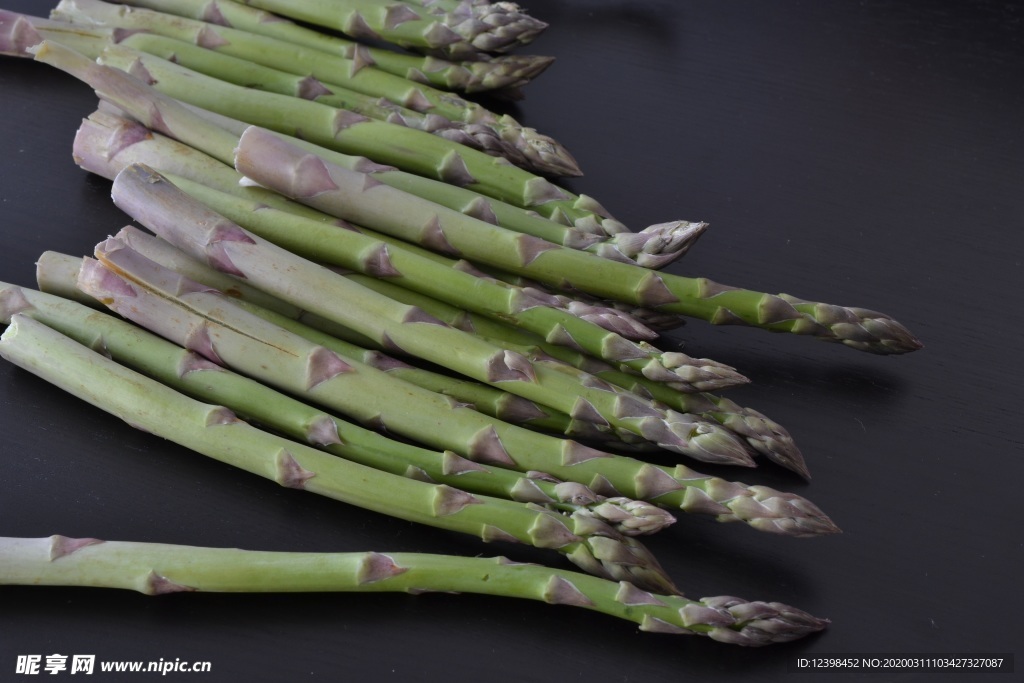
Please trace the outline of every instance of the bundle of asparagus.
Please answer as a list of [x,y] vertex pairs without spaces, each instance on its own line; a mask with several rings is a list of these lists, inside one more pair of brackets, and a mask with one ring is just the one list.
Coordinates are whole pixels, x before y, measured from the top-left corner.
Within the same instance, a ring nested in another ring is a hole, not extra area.
[[[351,0],[297,3],[286,0],[137,0],[115,6],[95,0],[61,0],[49,21],[0,11],[0,52],[35,58],[68,71],[94,88],[102,103],[76,135],[74,157],[81,167],[113,180],[113,202],[158,237],[129,226],[96,246],[91,259],[47,253],[37,263],[40,292],[0,283],[0,355],[129,423],[277,483],[448,530],[555,550],[593,576],[490,560],[380,553],[302,556],[68,539],[0,539],[0,581],[131,587],[152,594],[186,590],[452,590],[517,596],[591,608],[638,622],[643,630],[700,634],[745,646],[785,641],[822,629],[826,622],[784,605],[721,597],[689,602],[637,537],[671,526],[673,509],[787,536],[816,536],[839,531],[821,510],[801,496],[617,454],[653,448],[716,464],[752,466],[758,454],[808,477],[804,458],[785,429],[757,411],[711,393],[748,381],[730,366],[653,347],[657,334],[640,320],[674,325],[680,315],[807,335],[875,353],[899,354],[921,346],[908,330],[884,314],[744,290],[706,280],[652,272],[686,252],[707,225],[676,220],[632,234],[589,196],[576,196],[513,163],[549,174],[575,175],[575,162],[552,140],[433,85],[470,91],[520,86],[550,62],[484,55],[529,42],[544,27],[511,3],[476,0]],[[267,12],[436,55],[424,58],[374,48],[295,24]],[[246,570],[247,557],[260,560],[259,577]],[[104,305],[129,322],[93,310]]]
[[[318,50],[228,27],[93,0],[63,0],[52,13],[60,23],[0,12],[0,52],[25,55],[27,48],[49,38],[161,84],[176,96],[281,130],[296,132],[296,116],[311,116],[321,120],[319,141],[335,149],[354,151],[446,181],[439,183],[391,170],[389,181],[457,210],[568,246],[586,248],[605,257],[659,269],[684,254],[708,225],[681,220],[656,224],[635,233],[610,217],[606,210],[586,195],[574,196],[540,178],[496,163],[488,153],[555,174],[579,173],[570,155],[553,140],[523,127],[507,116],[497,117],[478,105]],[[427,132],[454,142],[456,146],[422,140]],[[218,76],[196,89],[197,71]],[[182,8],[174,4],[170,9],[210,18],[196,7]],[[380,124],[384,121],[415,129],[402,132]],[[280,97],[251,92],[251,86],[269,89]],[[418,152],[409,156],[410,144],[398,144],[405,137]],[[308,122],[302,123],[302,136],[309,136]],[[226,81],[248,87],[232,90]],[[483,156],[474,156],[473,147],[483,150]],[[451,185],[469,183],[472,189]],[[169,65],[160,55],[178,63]]]
[[[126,7],[93,0],[67,0],[58,4],[50,16],[61,21],[29,20],[35,30],[48,39],[73,42],[75,48],[97,58],[106,44],[132,48],[131,52],[112,50],[111,63],[125,67],[125,62],[140,59],[139,52],[148,55],[136,69],[156,70],[152,77],[159,80],[179,80],[200,72],[213,78],[207,85],[223,88],[226,82],[290,96],[286,98],[263,98],[267,106],[281,108],[283,122],[318,110],[307,103],[288,100],[314,100],[336,111],[335,117],[354,127],[361,119],[382,120],[427,131],[549,175],[580,175],[579,169],[569,153],[554,140],[522,126],[510,117],[499,117],[475,103],[369,66],[359,67],[350,59],[265,36],[154,11]],[[188,69],[166,72],[167,65],[153,56],[168,58]],[[386,129],[392,135],[403,135],[401,131]],[[235,91],[236,95],[245,98],[243,91]],[[381,130],[376,137],[387,139]]]
[[[587,196],[573,196],[540,177],[523,174],[509,166],[495,166],[490,156],[472,157],[470,149],[461,154],[441,140],[423,142],[426,131],[400,130],[350,112],[329,108],[311,101],[283,95],[267,98],[244,88],[233,90],[241,99],[225,99],[224,81],[208,80],[205,95],[194,87],[195,76],[182,81],[187,72],[160,58],[133,50],[122,43],[141,45],[166,44],[168,39],[137,33],[122,34],[0,12],[0,52],[25,55],[45,37],[109,59],[111,63],[150,79],[155,75],[143,69],[140,57],[162,76],[166,88],[178,83],[176,94],[255,121],[295,132],[294,125],[283,124],[282,116],[307,111],[322,119],[322,141],[388,161],[411,164],[411,168],[450,180],[465,181],[465,158],[468,154],[484,175],[484,182],[463,187],[383,166],[374,166],[375,174],[383,181],[464,213],[569,247],[584,249],[610,259],[627,261],[654,268],[662,267],[684,254],[707,227],[707,223],[676,221],[655,224],[635,233],[608,216],[608,212]],[[104,98],[117,99],[125,84],[110,82],[117,77],[94,68],[91,62],[84,63],[52,44],[40,57],[90,83]],[[93,22],[148,26],[151,22],[139,22],[139,12],[130,13],[131,23],[116,9],[98,13],[93,9],[82,19],[82,2],[89,8],[107,5],[96,0],[61,3],[62,10],[55,13]],[[503,129],[497,133],[481,130],[478,116],[469,126],[480,143],[493,149],[497,136],[530,156],[546,147]],[[167,110],[172,101],[164,97],[155,104],[153,92],[146,92],[139,100],[119,104],[154,127],[164,127],[132,108]],[[191,139],[180,127],[197,128],[196,120],[161,113],[182,137],[228,164],[230,159]],[[366,95],[350,94],[360,100],[360,109],[393,119],[396,102],[410,103],[399,91],[388,106],[365,102]],[[189,37],[207,46],[226,48],[248,43],[244,40],[204,42],[195,29],[164,32],[176,39]],[[374,135],[385,134],[408,137],[436,153],[432,162],[416,145],[400,147]],[[288,68],[272,56],[280,51],[258,45],[245,55]],[[230,59],[227,73],[237,72],[232,79],[247,80],[254,64]],[[369,170],[367,160],[334,153],[334,162]],[[420,120],[427,127],[446,137],[454,130],[435,124],[440,118],[433,114]],[[181,53],[205,52],[204,64],[218,55],[210,51],[185,44]],[[344,125],[339,135],[356,123],[365,124],[335,140],[335,125]],[[296,87],[296,78],[277,74],[283,87]],[[217,118],[217,125],[233,128],[232,133],[242,132],[232,122]],[[110,43],[115,35],[123,42],[101,51],[98,43]],[[454,99],[447,95],[436,100],[448,106]],[[502,187],[512,177],[511,195]],[[478,194],[474,189],[489,190],[490,196]],[[225,150],[227,144],[208,139]],[[309,86],[313,93],[319,92],[318,84]],[[494,195],[513,201],[509,205]],[[367,74],[368,82],[380,83]]]
[[[16,313],[9,316],[11,336],[22,341],[4,349],[5,357],[66,390],[140,428],[237,467],[272,479],[283,486],[305,490],[394,516],[455,531],[474,534],[485,540],[513,541],[558,550],[587,571],[611,578],[627,580],[660,592],[678,592],[647,549],[631,537],[619,534],[593,514],[564,515],[516,502],[473,494],[448,486],[395,475],[332,456],[311,447],[273,435],[242,422],[228,408],[197,402],[162,384],[130,370],[36,322]],[[205,362],[185,354],[171,371],[184,375],[202,370]],[[332,360],[322,355],[315,359],[327,366]],[[95,270],[85,276],[104,277]],[[310,372],[325,372],[324,366]],[[323,435],[333,438],[329,428]]]
[[[294,214],[268,208],[275,205],[288,212],[302,209],[261,189],[238,185],[239,176],[155,134],[147,135],[121,120],[97,114],[83,124],[75,140],[75,156],[83,167],[111,179],[130,164],[139,161],[192,174],[203,168],[202,184],[171,176],[178,187],[212,208],[258,234],[307,257],[331,260],[352,268],[401,282],[405,287],[422,288],[429,296],[419,296],[376,278],[361,278],[360,283],[401,301],[415,305],[451,325],[472,330],[504,348],[537,358],[551,356],[621,387],[653,397],[683,413],[698,413],[737,432],[758,452],[808,477],[801,455],[784,429],[760,414],[710,394],[690,394],[726,387],[745,380],[731,369],[706,359],[693,359],[681,353],[661,354],[646,346],[639,346],[590,324],[589,335],[581,336],[586,321],[562,317],[552,326],[540,327],[538,336],[506,325],[517,320],[517,307],[505,307],[498,315],[493,308],[509,301],[519,301],[523,314],[556,314],[556,310],[538,304],[523,306],[529,299],[521,295],[510,300],[504,290],[493,291],[470,279],[453,281],[450,276],[467,274],[442,269],[422,283],[414,272],[396,270],[396,257],[410,248],[391,241],[384,245],[363,239],[356,233],[331,226],[331,219],[307,210]],[[224,285],[193,265],[175,259],[174,266],[208,285],[240,289],[235,285]],[[621,370],[581,353],[574,339],[596,339],[588,348],[594,356],[617,362]],[[484,317],[466,312],[478,302]],[[154,258],[168,266],[172,257],[162,254]],[[153,259],[153,247],[142,246],[143,251]],[[462,303],[461,309],[439,299]],[[493,296],[481,298],[481,288]],[[229,196],[212,188],[236,193]],[[310,238],[303,239],[303,226]]]
[[[198,392],[230,397],[267,415],[295,415],[284,396],[269,399],[266,390],[179,349],[165,345],[129,325],[69,303],[5,285],[0,290],[5,322],[11,323],[0,344],[0,352],[6,358],[145,430],[292,487],[313,491],[368,508],[446,528],[478,534],[486,540],[513,540],[556,549],[591,573],[621,581],[617,592],[659,593],[653,604],[666,604],[662,596],[679,592],[645,549],[599,520],[611,511],[610,520],[641,519],[647,531],[664,523],[656,516],[634,514],[634,509],[609,501],[574,510],[568,519],[533,507],[510,504],[433,483],[424,484],[318,456],[313,450],[246,426],[225,408],[198,403],[159,383],[138,375],[27,317],[40,318],[71,331],[83,341],[146,368],[148,372]],[[667,630],[661,621],[677,626],[668,632],[705,632],[722,641],[754,646],[790,639],[821,629],[828,623],[782,605],[760,603],[752,616],[738,599],[703,600],[704,606],[740,609],[722,615],[700,612],[711,620],[696,619],[684,610],[685,602],[673,607],[684,620],[644,620],[645,630]],[[337,421],[298,404],[297,423],[291,428],[307,439],[342,446]],[[92,265],[82,272],[84,289],[104,299],[127,294],[130,284]],[[4,583],[49,581],[50,568],[20,564],[24,558],[6,546]],[[357,371],[340,360],[311,354],[307,382],[315,386],[334,377]],[[159,571],[143,590],[156,593],[201,588],[191,582],[175,582]],[[77,570],[57,574],[53,580],[63,584],[80,585]],[[136,288],[133,298],[139,311],[161,305],[159,298],[144,305]],[[166,330],[174,317],[156,312],[152,319]],[[208,355],[227,346],[211,338],[204,342]],[[707,629],[703,626],[729,627],[739,633]],[[772,635],[764,633],[766,623],[773,623]],[[453,559],[444,563],[457,568],[461,561]],[[639,525],[626,525],[627,531],[636,531]],[[460,579],[447,585],[463,585]]]
[[[785,294],[774,295],[722,285],[707,279],[655,273],[507,230],[431,203],[378,180],[379,167],[350,158],[347,168],[334,163],[336,157],[305,152],[274,137],[254,132],[246,149],[257,156],[254,162],[240,154],[239,170],[257,182],[331,214],[414,243],[438,247],[472,260],[554,285],[575,288],[591,294],[661,311],[699,317],[715,324],[745,324],[772,331],[808,335],[878,354],[901,354],[918,349],[922,344],[904,327],[887,315],[866,309],[811,302]],[[101,96],[165,133],[206,150],[225,163],[234,162],[234,136],[200,116],[187,117],[174,101],[154,97],[137,81],[118,76],[115,70],[106,70],[66,48],[45,41],[36,48],[36,58],[65,69],[99,89]],[[294,174],[301,167],[335,189],[302,187],[302,179]],[[264,167],[259,156],[286,155]]]
[[[287,331],[205,288],[187,284],[198,292],[182,294],[172,303],[154,294],[144,285],[93,267],[83,275],[89,294],[183,347],[197,347],[196,328],[203,328],[218,352],[204,354],[279,389],[331,408],[347,416],[446,451],[446,455],[430,458],[355,430],[324,429],[325,417],[316,412],[296,421],[288,414],[298,412],[274,392],[249,382],[244,391],[216,389],[224,374],[199,372],[217,367],[196,367],[180,381],[175,375],[184,362],[175,359],[156,376],[160,381],[196,394],[316,445],[336,442],[322,435],[336,431],[342,436],[341,454],[349,458],[352,445],[369,442],[373,452],[399,452],[397,463],[388,470],[401,473],[410,466],[440,481],[454,471],[461,486],[490,495],[507,490],[505,497],[533,502],[605,502],[592,488],[642,499],[693,514],[711,515],[721,522],[744,522],[756,529],[784,535],[805,536],[833,533],[838,529],[815,505],[796,495],[707,476],[683,466],[670,469],[590,449],[572,441],[550,437],[491,418],[426,389],[413,386],[384,370],[366,365],[336,342],[293,326]],[[17,313],[29,315],[87,344],[102,337],[105,350],[117,360],[153,374],[170,347],[97,313],[21,288],[5,285],[0,293],[4,321]],[[578,485],[538,488],[517,480],[506,486],[497,481],[492,466],[480,470],[456,457],[456,453],[477,462],[594,486],[587,490]],[[339,358],[349,370],[310,387],[303,358]],[[186,283],[180,276],[134,256],[139,268],[148,268],[151,277]],[[487,472],[483,480],[498,488],[476,489],[473,471]],[[627,526],[655,529],[665,524],[628,522]],[[162,324],[172,318],[189,324]],[[53,275],[40,278],[45,283],[54,283]],[[658,513],[646,511],[643,516],[655,519]]]

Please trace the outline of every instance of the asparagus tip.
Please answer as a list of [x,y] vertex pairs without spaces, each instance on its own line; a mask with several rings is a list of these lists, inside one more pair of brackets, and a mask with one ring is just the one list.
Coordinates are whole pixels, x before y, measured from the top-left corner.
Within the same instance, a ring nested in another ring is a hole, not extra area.
[[[792,641],[822,630],[831,623],[828,619],[816,617],[802,610],[777,602],[746,601],[732,596],[718,596],[700,599],[703,607],[697,607],[693,612],[701,614],[701,619],[713,625],[707,636],[717,641],[744,646],[759,646]],[[721,616],[717,621],[714,612]]]

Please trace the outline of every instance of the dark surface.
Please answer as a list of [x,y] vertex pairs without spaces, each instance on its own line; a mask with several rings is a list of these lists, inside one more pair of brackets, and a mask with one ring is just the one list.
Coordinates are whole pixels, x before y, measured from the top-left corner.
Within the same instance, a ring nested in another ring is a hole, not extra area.
[[[553,25],[534,47],[559,59],[511,113],[567,144],[588,174],[568,186],[597,197],[622,220],[636,227],[673,218],[710,221],[713,229],[675,271],[752,288],[886,311],[914,330],[927,346],[911,356],[882,358],[815,341],[693,323],[665,341],[740,367],[756,384],[729,394],[789,427],[815,474],[810,486],[771,466],[726,475],[803,493],[825,509],[846,533],[808,541],[769,537],[745,528],[685,519],[649,544],[689,596],[728,594],[788,602],[834,621],[825,633],[791,645],[746,651],[702,639],[640,634],[631,625],[580,610],[473,596],[170,596],[154,599],[124,591],[0,588],[0,680],[14,680],[16,654],[96,654],[99,659],[212,661],[210,681],[357,680],[535,681],[851,680],[859,673],[793,675],[786,670],[793,658],[828,653],[1020,653],[1021,549],[1020,325],[1024,220],[1024,43],[1018,2],[712,2],[542,0],[529,9]],[[277,486],[141,434],[5,363],[1,365],[0,535],[63,535],[275,550],[396,550],[534,556],[389,519]],[[109,183],[79,171],[69,158],[73,130],[94,105],[88,88],[42,65],[3,57],[0,68],[0,280],[33,286],[33,261],[47,248],[81,255],[127,221],[108,200]],[[888,672],[869,680],[972,680],[970,675]],[[5,7],[27,11],[40,5],[24,0]]]

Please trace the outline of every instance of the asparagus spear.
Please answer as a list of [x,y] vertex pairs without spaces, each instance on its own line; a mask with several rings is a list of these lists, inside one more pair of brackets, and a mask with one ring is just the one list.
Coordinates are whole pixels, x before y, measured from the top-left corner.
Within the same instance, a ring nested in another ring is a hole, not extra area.
[[[750,458],[741,442],[715,425],[665,409],[627,391],[588,376],[575,377],[547,364],[532,363],[518,354],[508,352],[467,333],[448,326],[414,308],[392,301],[245,231],[194,200],[149,169],[134,166],[122,171],[114,181],[112,195],[117,205],[165,239],[217,269],[246,278],[265,291],[345,325],[385,345],[438,364],[453,371],[569,414],[573,417],[629,430],[667,449],[720,463],[751,464]],[[378,253],[363,253],[368,260],[378,260]]]
[[463,8],[455,12],[433,12],[402,2],[391,0],[305,0],[298,2],[287,0],[246,0],[248,4],[297,20],[339,31],[356,39],[373,41],[384,40],[409,49],[450,59],[472,59],[481,53],[500,53],[530,42],[548,26],[544,23],[521,12],[515,3],[501,2]]
[[[623,498],[605,498],[574,482],[561,482],[540,473],[529,476],[502,468],[472,463],[451,452],[432,451],[398,442],[342,420],[200,358],[137,327],[58,296],[0,283],[0,320],[8,321],[13,311],[32,318],[88,347],[100,343],[105,355],[194,398],[226,407],[233,412],[302,442],[355,462],[396,474],[452,486],[471,493],[546,505],[568,513],[593,516],[626,535],[652,534],[675,521],[671,515],[653,505]],[[64,270],[63,277],[76,279],[82,260],[47,252],[40,259],[40,270]],[[58,282],[61,288],[68,286],[64,278]],[[46,275],[53,284],[53,272]]]
[[660,467],[630,458],[603,453],[570,440],[558,439],[509,425],[402,382],[351,359],[342,359],[350,370],[309,387],[306,359],[328,356],[330,352],[241,311],[229,301],[180,280],[180,287],[169,281],[167,290],[183,288],[181,298],[188,299],[188,309],[105,270],[84,270],[78,286],[123,315],[184,346],[211,354],[239,370],[296,395],[305,395],[359,421],[380,426],[440,449],[452,450],[472,460],[527,471],[542,471],[564,480],[585,483],[603,495],[645,499],[665,507],[714,516],[719,522],[742,521],[762,531],[802,537],[839,531],[816,506],[799,496],[704,475],[684,466]]
[[[548,25],[530,16],[516,3],[503,1],[493,2],[482,0],[433,0],[426,2],[419,0],[407,0],[407,4],[424,8],[427,15],[448,26],[467,39],[474,34],[473,45],[482,52],[504,52],[510,47],[523,43],[522,35],[517,33],[527,24],[543,26],[529,36],[530,41]],[[497,47],[488,47],[488,44],[497,44]],[[515,33],[509,28],[515,25]],[[515,41],[509,41],[514,33]]]
[[509,540],[557,550],[581,568],[617,580],[629,580],[650,590],[678,592],[644,545],[617,532],[590,515],[575,517],[512,501],[470,494],[450,486],[423,482],[367,467],[252,427],[223,407],[199,402],[119,364],[26,316],[15,314],[0,340],[0,356],[138,428],[213,458],[270,479],[286,487],[309,491],[391,516],[477,536],[484,540]]
[[[397,172],[393,169],[368,167],[360,170],[381,175],[382,182],[482,220],[566,246],[591,252],[602,257],[655,269],[665,266],[686,253],[707,229],[708,223],[678,220],[652,225],[634,234],[616,220],[606,217],[606,211],[582,194],[572,208],[588,207],[581,217],[578,212],[570,214],[563,203],[544,216],[518,206],[490,198],[469,190],[412,174]],[[346,156],[298,138],[278,134],[299,146],[349,169],[354,166]],[[249,125],[242,122],[186,104],[189,109],[240,136]]]
[[[686,254],[709,226],[705,223],[680,220],[652,225],[638,232],[631,232],[620,222],[606,216],[606,211],[581,194],[572,208],[588,207],[581,217],[578,212],[570,212],[562,205],[549,212],[539,208],[545,215],[456,186],[386,167],[375,168],[362,163],[356,170],[374,174],[384,183],[479,219],[568,247],[584,250],[609,259],[657,269]],[[347,168],[355,168],[349,157],[298,138],[278,134],[284,139]],[[249,125],[191,106],[193,111],[240,136]]]
[[[587,251],[608,259],[639,265],[646,268],[659,269],[686,254],[708,227],[708,223],[679,220],[652,225],[638,232],[631,232],[622,224],[607,216],[607,212],[585,195],[579,196],[571,211],[562,203],[549,212],[542,206],[537,208],[546,215],[485,196],[471,190],[388,168],[369,168],[355,169],[374,174],[384,183],[482,220],[568,247]],[[347,168],[355,167],[349,157],[295,137],[280,135],[294,144]],[[185,105],[200,115],[240,136],[248,126],[242,122],[192,106]],[[582,217],[575,209],[585,208]],[[660,314],[648,312],[648,317]],[[620,301],[618,308],[625,310]]]
[[888,316],[874,311],[806,301],[786,294],[774,295],[722,285],[709,280],[654,272],[524,236],[439,207],[383,184],[367,184],[367,176],[338,166],[254,127],[242,134],[236,153],[236,168],[254,182],[330,214],[406,240],[420,243],[427,234],[435,244],[440,242],[439,232],[451,251],[467,259],[557,285],[563,284],[592,294],[673,313],[680,313],[718,324],[744,324],[771,331],[808,335],[878,354],[900,354],[918,349],[922,345],[907,329]]
[[[489,128],[537,167],[552,175],[581,175],[578,166],[567,150],[551,138],[521,125],[510,116],[498,116],[481,105],[423,84],[415,83],[359,62],[292,43],[235,29],[144,9],[138,9],[91,0],[62,0],[50,16],[75,23],[96,24],[130,30],[145,30],[195,44],[268,67],[342,86],[368,95],[385,98],[396,104],[419,111],[434,113],[469,125]],[[535,184],[543,188],[546,182],[541,179]],[[523,180],[532,179],[530,173]]]
[[[618,221],[598,215],[593,211],[603,211],[588,197],[581,195],[572,202],[556,202],[547,208],[552,221],[546,221],[511,205],[487,199],[473,191],[374,164],[361,157],[353,157],[316,147],[318,153],[327,154],[332,161],[355,169],[370,172],[380,181],[474,216],[495,220],[526,234],[545,235],[553,222],[575,225],[553,236],[562,244],[628,259],[634,257],[639,265],[658,266],[668,254],[650,254],[644,248],[632,255],[621,250],[628,244],[633,244],[632,233],[627,233],[621,243],[617,234],[626,230]],[[232,150],[238,138],[205,118],[183,109],[177,101],[161,95],[139,81],[117,70],[100,66],[76,52],[51,41],[40,42],[40,38],[27,21],[21,20],[17,26],[33,31],[29,37],[21,36],[19,51],[27,55],[26,46],[38,46],[35,52],[36,59],[60,68],[91,85],[103,100],[114,103],[150,128],[180,140],[227,164],[233,163]],[[588,232],[616,233],[609,251],[601,244],[596,244]],[[653,239],[646,244],[663,244],[660,226],[653,226],[643,232]],[[669,224],[670,232],[679,236],[680,228],[691,224],[684,222]],[[691,242],[686,242],[673,252],[673,258],[685,253]],[[691,241],[700,234],[689,231]]]
[[523,86],[550,66],[554,58],[546,56],[522,55],[481,56],[473,61],[452,62],[429,56],[423,57],[370,46],[325,32],[307,28],[279,16],[230,0],[129,0],[122,3],[186,17],[206,22],[239,29],[336,54],[361,64],[372,65],[395,75],[442,89],[471,93]]
[[57,535],[46,538],[0,538],[0,585],[53,585],[122,588],[152,595],[181,591],[224,592],[408,592],[474,593],[521,598],[586,608],[639,624],[640,631],[700,635],[731,644],[752,646],[791,641],[824,629],[830,622],[778,602],[750,602],[730,596],[692,600],[676,595],[651,595],[624,582],[616,583],[573,572],[508,561],[503,558],[476,558],[410,553],[306,553],[266,552],[64,537]]

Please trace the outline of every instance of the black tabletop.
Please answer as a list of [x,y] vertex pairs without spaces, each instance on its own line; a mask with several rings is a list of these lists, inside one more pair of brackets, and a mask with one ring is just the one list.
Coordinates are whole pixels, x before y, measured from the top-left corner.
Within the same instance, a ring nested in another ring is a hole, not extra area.
[[[689,596],[728,594],[792,604],[833,621],[824,633],[793,644],[748,650],[701,639],[640,633],[630,624],[580,610],[497,598],[439,595],[175,595],[156,598],[114,590],[13,587],[0,588],[0,680],[14,680],[18,655],[95,654],[98,660],[209,661],[213,671],[194,680],[621,681],[859,679],[865,671],[792,672],[798,657],[1011,654],[1020,649],[1022,447],[1020,329],[1024,242],[1024,8],[1018,3],[952,0],[931,2],[542,0],[527,7],[552,26],[530,49],[558,60],[507,112],[565,143],[587,174],[565,186],[593,196],[632,227],[683,217],[712,223],[696,249],[669,270],[749,288],[886,311],[915,331],[926,348],[904,357],[879,357],[812,340],[694,322],[667,335],[661,344],[735,365],[755,382],[728,395],[775,418],[794,434],[814,475],[811,484],[766,463],[756,470],[700,469],[806,495],[833,517],[845,533],[817,539],[782,538],[687,517],[648,543]],[[139,432],[4,362],[0,367],[0,536],[52,535],[293,551],[381,550],[534,557],[520,548],[488,545],[278,487]],[[129,221],[109,202],[109,182],[79,171],[70,157],[73,132],[96,105],[89,88],[44,65],[3,57],[0,70],[0,280],[32,287],[35,259],[46,249],[81,255]],[[973,673],[890,671],[868,680],[973,680]],[[44,3],[8,0],[5,8],[41,14]]]

